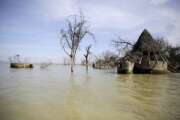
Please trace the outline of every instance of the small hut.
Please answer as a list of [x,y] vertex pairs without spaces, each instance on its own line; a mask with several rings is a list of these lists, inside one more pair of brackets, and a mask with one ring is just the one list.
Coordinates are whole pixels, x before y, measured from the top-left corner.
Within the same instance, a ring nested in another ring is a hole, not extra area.
[[129,56],[128,58],[126,54],[125,57],[123,57],[127,59],[123,59],[118,63],[117,72],[119,73],[123,73],[125,70],[125,73],[131,73],[132,70],[134,74],[135,73],[164,73],[168,72],[167,67],[167,60],[165,56],[161,51],[162,47],[161,43],[158,43],[158,41],[154,40],[150,33],[145,29],[141,34],[139,37],[139,38],[135,44],[133,45],[132,49],[128,55]]
[[135,44],[132,50],[132,54],[137,53],[139,54],[136,59],[133,71],[135,73],[163,73],[167,72],[167,60],[165,56],[161,52],[161,45],[157,42],[159,41],[154,40],[150,33],[145,29],[141,34],[138,40]]

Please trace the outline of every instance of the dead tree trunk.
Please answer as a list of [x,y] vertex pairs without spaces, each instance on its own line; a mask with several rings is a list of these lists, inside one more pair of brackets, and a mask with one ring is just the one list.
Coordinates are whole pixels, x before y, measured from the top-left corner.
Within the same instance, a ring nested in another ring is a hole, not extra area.
[[86,54],[84,56],[85,58],[86,70],[88,70],[89,58],[90,53],[91,55],[90,49],[92,45],[90,45],[86,47]]
[[65,22],[67,22],[67,28],[63,29],[61,29],[60,34],[60,43],[62,47],[65,52],[70,58],[71,64],[70,62],[71,68],[71,72],[74,72],[73,67],[74,67],[75,59],[76,54],[80,44],[82,40],[85,36],[89,35],[93,36],[93,35],[89,30],[89,26],[88,28],[87,22],[84,17],[85,16],[79,15],[81,16],[73,16],[73,19],[71,20],[69,19]]

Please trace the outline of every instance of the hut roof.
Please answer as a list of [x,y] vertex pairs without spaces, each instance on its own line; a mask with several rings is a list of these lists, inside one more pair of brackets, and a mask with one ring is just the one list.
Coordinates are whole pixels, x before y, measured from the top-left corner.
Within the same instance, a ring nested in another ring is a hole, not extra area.
[[139,37],[133,48],[133,51],[152,51],[152,47],[151,47],[154,42],[154,40],[151,34],[150,34],[145,28]]

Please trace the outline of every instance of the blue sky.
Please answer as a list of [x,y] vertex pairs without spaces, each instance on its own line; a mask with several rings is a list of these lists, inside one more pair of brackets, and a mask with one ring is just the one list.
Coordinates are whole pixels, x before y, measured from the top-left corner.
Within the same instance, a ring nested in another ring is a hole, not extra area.
[[[37,62],[41,62],[49,60],[56,62],[62,62],[66,55],[59,45],[58,33],[60,29],[64,27],[64,23],[67,17],[74,14],[78,14],[81,10],[85,16],[88,20],[90,25],[90,30],[94,33],[96,38],[96,42],[93,46],[92,51],[95,55],[108,50],[114,51],[111,45],[111,40],[121,36],[121,38],[126,39],[132,41],[136,41],[139,35],[145,27],[147,29],[156,37],[163,37],[167,40],[174,45],[180,45],[180,1],[178,0],[0,0],[0,60],[7,60],[8,57],[17,54],[27,57],[30,61]],[[81,47],[77,56],[79,61],[82,59],[85,46],[89,44],[90,40],[86,39],[81,45]]]

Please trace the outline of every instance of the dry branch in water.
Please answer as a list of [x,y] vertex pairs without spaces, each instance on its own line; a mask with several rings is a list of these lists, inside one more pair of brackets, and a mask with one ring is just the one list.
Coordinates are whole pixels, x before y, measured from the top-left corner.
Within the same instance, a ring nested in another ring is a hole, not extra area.
[[91,54],[90,50],[92,46],[91,44],[87,46],[85,50],[86,50],[86,52],[84,56],[85,58],[86,70],[88,70],[89,57],[90,53]]

